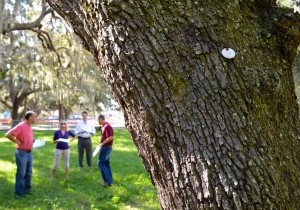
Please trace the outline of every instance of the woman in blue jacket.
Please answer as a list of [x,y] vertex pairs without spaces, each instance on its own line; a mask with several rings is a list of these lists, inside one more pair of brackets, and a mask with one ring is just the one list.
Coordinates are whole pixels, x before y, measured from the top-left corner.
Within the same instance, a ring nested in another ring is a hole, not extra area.
[[[60,130],[55,131],[53,139],[53,143],[56,144],[55,157],[51,175],[51,178],[54,178],[55,176],[56,171],[59,165],[60,160],[62,156],[64,157],[64,161],[65,175],[67,179],[69,176],[69,161],[70,155],[69,142],[73,141],[76,137],[73,132],[72,132],[68,130],[68,126],[66,121],[61,121],[60,124]],[[72,137],[70,141],[69,139],[70,135]]]

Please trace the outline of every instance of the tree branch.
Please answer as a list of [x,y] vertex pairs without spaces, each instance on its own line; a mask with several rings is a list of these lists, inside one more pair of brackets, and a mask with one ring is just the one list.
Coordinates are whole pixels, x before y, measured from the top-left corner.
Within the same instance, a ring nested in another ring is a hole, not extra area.
[[259,15],[262,20],[269,20],[264,22],[264,29],[273,37],[278,37],[280,41],[279,51],[283,54],[285,59],[290,63],[292,63],[295,56],[297,52],[298,46],[300,43],[300,16],[298,12],[294,14],[293,8],[281,7],[276,6],[276,0],[255,0],[254,4],[257,10],[257,14]]
[[49,49],[54,52],[55,52],[56,56],[57,54],[58,61],[61,67],[62,65],[61,58],[59,53],[55,47],[51,38],[51,37],[48,32],[42,30],[30,29],[32,31],[38,34],[38,37],[42,43],[43,47],[46,49],[48,48]]
[[300,16],[298,12],[294,13],[292,9],[282,9],[278,12],[279,16],[277,17],[276,26],[278,32],[279,30],[283,41],[283,48],[282,50],[284,54],[286,59],[292,62],[294,58],[296,55],[298,47],[300,43]]
[[2,99],[0,99],[0,102],[7,107],[7,108],[12,109],[12,106],[8,103],[6,103],[8,102]]
[[25,98],[26,99],[29,95],[34,93],[40,91],[40,89],[35,89],[33,90],[27,91],[27,90],[22,92],[18,98],[18,99],[20,102],[21,104]]
[[29,23],[12,23],[5,25],[4,26],[2,32],[3,36],[4,35],[7,33],[18,30],[31,30],[35,28],[41,28],[42,26],[41,22],[47,14],[52,13],[53,11],[52,9],[48,9],[44,11],[43,10],[40,16],[34,21]]
[[54,13],[54,10],[50,8],[51,9],[47,9],[48,7],[47,3],[43,0],[42,5],[42,11],[40,15],[35,21],[28,23],[14,23],[8,24],[3,26],[3,30],[2,31],[3,35],[10,32],[20,30],[30,30],[38,34],[38,37],[42,43],[43,46],[46,50],[47,48],[56,53],[60,67],[62,64],[60,55],[57,50],[56,50],[52,40],[51,37],[47,31],[41,30],[42,26],[41,22],[45,17],[47,15],[51,13],[55,14]]

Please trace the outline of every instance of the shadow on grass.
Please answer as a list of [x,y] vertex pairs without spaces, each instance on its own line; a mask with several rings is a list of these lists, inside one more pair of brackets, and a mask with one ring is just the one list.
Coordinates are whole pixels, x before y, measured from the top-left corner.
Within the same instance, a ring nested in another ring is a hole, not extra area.
[[[10,180],[10,178],[6,176],[6,174],[1,173],[0,178],[0,200],[3,201],[7,201],[13,197],[14,197],[14,179],[12,180]],[[4,203],[2,202],[0,203],[2,203],[1,205]],[[14,175],[13,177],[15,177]],[[0,208],[1,210],[1,206]]]
[[[41,138],[47,138],[45,146],[33,151],[34,161],[33,165],[32,194],[28,195],[22,200],[14,199],[15,160],[14,156],[15,146],[12,142],[0,139],[0,143],[1,154],[0,170],[1,174],[0,179],[0,209],[33,208],[50,209],[54,209],[58,208],[63,209],[159,209],[156,190],[152,185],[148,175],[145,171],[127,131],[120,131],[115,132],[115,139],[114,148],[111,157],[111,164],[114,181],[113,185],[109,188],[101,188],[102,180],[101,174],[97,166],[98,157],[93,157],[93,167],[91,170],[86,167],[79,171],[78,166],[77,141],[70,144],[71,153],[70,162],[70,175],[69,179],[65,180],[62,160],[55,179],[50,180],[50,174],[54,159],[55,146],[52,142],[53,131],[40,131],[34,133]],[[96,146],[101,136],[98,135],[93,137],[93,148]],[[121,151],[116,148],[128,147],[128,151]],[[5,163],[10,166],[7,170],[2,169]],[[86,166],[86,160],[84,156],[84,162]]]

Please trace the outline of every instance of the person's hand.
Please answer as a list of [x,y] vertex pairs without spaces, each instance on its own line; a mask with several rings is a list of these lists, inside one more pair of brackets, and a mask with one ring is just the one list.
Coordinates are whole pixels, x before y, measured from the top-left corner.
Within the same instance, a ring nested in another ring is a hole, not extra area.
[[21,141],[20,141],[16,139],[15,141],[17,145],[21,145]]

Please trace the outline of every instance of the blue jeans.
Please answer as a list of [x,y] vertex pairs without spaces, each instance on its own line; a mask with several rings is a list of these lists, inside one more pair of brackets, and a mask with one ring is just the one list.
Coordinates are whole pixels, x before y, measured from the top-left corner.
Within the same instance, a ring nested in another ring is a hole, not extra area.
[[112,151],[112,146],[103,146],[100,151],[98,163],[98,168],[99,168],[102,175],[102,177],[105,183],[109,184],[108,185],[112,184],[113,181],[109,158]]
[[17,167],[16,177],[15,190],[16,195],[20,197],[24,197],[25,193],[29,193],[31,189],[32,166],[33,156],[32,157],[32,152],[28,152],[21,150],[16,150],[15,154]]

